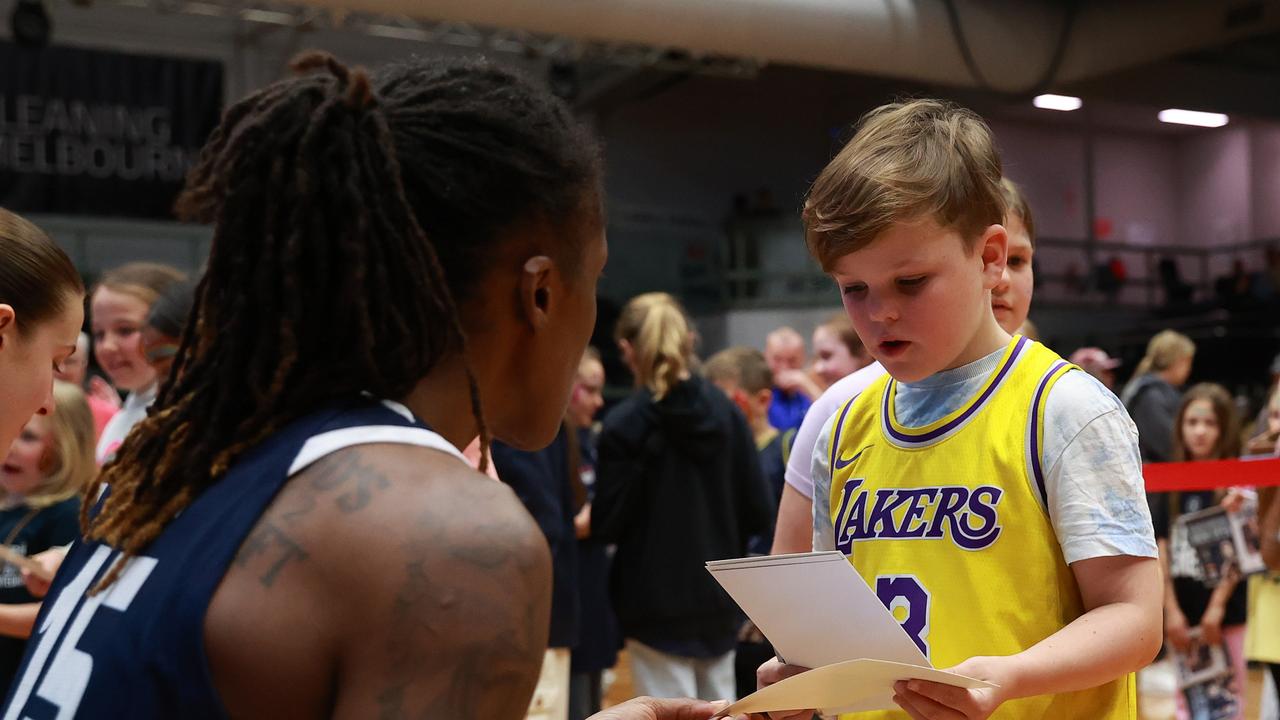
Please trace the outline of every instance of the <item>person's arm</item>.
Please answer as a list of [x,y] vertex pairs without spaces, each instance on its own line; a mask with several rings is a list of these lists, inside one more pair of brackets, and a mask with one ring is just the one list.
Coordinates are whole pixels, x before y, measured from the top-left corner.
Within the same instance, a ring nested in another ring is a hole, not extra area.
[[777,522],[775,528],[774,539],[770,554],[774,555],[811,552],[812,548],[813,506],[811,499],[803,495],[792,484],[786,483],[779,506]]
[[1212,592],[1199,626],[1202,632],[1202,637],[1207,644],[1214,645],[1218,644],[1222,639],[1221,632],[1228,602],[1238,586],[1240,579],[1239,571],[1232,565],[1220,580]]
[[1023,697],[1070,692],[1095,687],[1143,667],[1153,659],[1161,644],[1163,598],[1159,554],[1145,497],[1135,428],[1116,400],[1093,379],[1081,373],[1068,373],[1055,384],[1046,401],[1043,454],[1047,509],[1064,558],[1073,572],[1085,612],[1049,637],[1016,654],[1000,657],[973,657],[950,670],[991,681],[1000,688],[971,691],[915,681],[901,690],[904,709],[926,718],[945,707],[956,714],[951,717],[984,718],[1005,701]]
[[1179,651],[1184,651],[1190,646],[1189,623],[1178,602],[1172,578],[1169,542],[1166,538],[1161,538],[1157,541],[1159,549],[1162,573],[1162,604],[1164,615],[1164,633],[1170,644]]
[[820,397],[823,391],[808,373],[799,369],[783,370],[775,376],[775,383],[778,388],[790,393],[799,393],[812,401]]
[[26,639],[30,637],[34,624],[42,604],[38,602],[31,603],[9,604],[0,604],[0,635],[21,639]]
[[420,447],[373,444],[338,451],[294,477],[255,524],[221,582],[205,616],[205,648],[216,689],[231,717],[330,717],[339,720],[376,717],[482,718],[519,720],[525,716],[546,648],[552,582],[548,544],[509,488],[484,477],[449,455]]
[[975,657],[956,666],[949,671],[993,682],[997,688],[971,690],[916,680],[895,685],[898,703],[914,718],[985,718],[1006,701],[1017,698],[1070,692],[1096,687],[1151,663],[1160,647],[1160,570],[1156,558],[1116,556],[1092,558],[1071,565],[1087,612],[1061,630],[1019,654],[1000,657]]
[[1280,488],[1271,487],[1263,489],[1260,493],[1259,504],[1259,530],[1261,537],[1261,552],[1269,570],[1280,572]]
[[813,499],[811,505],[810,525],[811,529],[811,547],[813,551],[830,551],[836,549],[835,532],[830,511],[830,501],[832,490],[831,451],[831,438],[837,418],[833,415],[825,424],[813,448],[810,459],[811,465],[810,473],[813,483]]

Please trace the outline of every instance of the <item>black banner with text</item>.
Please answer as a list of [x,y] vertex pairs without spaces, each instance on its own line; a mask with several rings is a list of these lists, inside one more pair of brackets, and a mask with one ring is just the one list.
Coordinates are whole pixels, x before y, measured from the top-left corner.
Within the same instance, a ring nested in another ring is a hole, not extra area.
[[216,62],[133,55],[76,48],[55,47],[28,49],[0,41],[0,205],[13,211],[160,218],[172,217],[172,204],[188,169],[221,113],[223,66]]

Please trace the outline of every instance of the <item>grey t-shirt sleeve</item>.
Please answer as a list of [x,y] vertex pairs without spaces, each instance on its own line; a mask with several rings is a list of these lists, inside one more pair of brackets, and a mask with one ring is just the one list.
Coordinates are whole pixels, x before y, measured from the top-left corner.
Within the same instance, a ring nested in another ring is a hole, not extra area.
[[1066,373],[1052,388],[1046,401],[1042,458],[1050,518],[1067,564],[1095,557],[1125,555],[1141,557],[1158,557],[1146,498],[1136,428],[1120,401],[1097,380],[1084,372],[1074,371]]
[[813,482],[813,496],[812,500],[813,514],[813,531],[812,548],[814,552],[835,550],[834,530],[830,510],[830,490],[832,481],[830,463],[831,438],[838,413],[828,418],[817,437],[811,460],[811,475]]

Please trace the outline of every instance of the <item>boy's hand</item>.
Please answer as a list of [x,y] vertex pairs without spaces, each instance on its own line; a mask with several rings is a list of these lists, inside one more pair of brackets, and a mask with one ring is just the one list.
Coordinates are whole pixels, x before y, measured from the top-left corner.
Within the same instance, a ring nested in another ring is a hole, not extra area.
[[[759,666],[757,673],[758,690],[793,676],[808,671],[809,668],[785,664],[776,657]],[[775,712],[764,714],[754,714],[738,717],[750,720],[810,720],[816,711],[811,709],[793,711]]]
[[1170,645],[1180,652],[1186,652],[1191,644],[1189,632],[1190,630],[1187,619],[1180,609],[1171,608],[1166,610],[1165,617],[1165,636]]
[[1211,603],[1202,616],[1200,626],[1203,642],[1209,645],[1218,645],[1222,638],[1222,624],[1226,609]]
[[901,681],[895,683],[895,701],[915,720],[985,720],[1010,696],[1013,677],[1007,666],[1007,658],[991,657],[975,657],[949,669],[950,672],[990,682],[1001,687],[971,690],[943,684],[919,680]]

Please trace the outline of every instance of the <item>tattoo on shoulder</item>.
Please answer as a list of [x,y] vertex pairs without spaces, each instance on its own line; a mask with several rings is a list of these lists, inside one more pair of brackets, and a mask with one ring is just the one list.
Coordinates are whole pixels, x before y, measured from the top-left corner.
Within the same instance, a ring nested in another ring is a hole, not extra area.
[[[502,533],[503,519],[463,491],[442,507],[433,507],[421,513],[415,532],[410,532],[402,548],[405,561],[403,580],[392,610],[387,651],[392,671],[378,697],[380,716],[386,720],[404,717],[520,717],[543,658],[546,626],[545,606],[526,594],[537,585],[538,560],[508,531]],[[472,529],[462,538],[456,531],[462,517]],[[443,667],[437,647],[447,647],[449,662]],[[421,685],[421,677],[435,675],[429,687]],[[477,541],[477,538],[495,538],[494,542]]]
[[377,493],[390,487],[391,482],[379,468],[366,460],[359,447],[324,458],[290,484],[277,500],[279,505],[264,515],[242,545],[235,561],[236,567],[247,568],[253,563],[262,567],[257,578],[263,587],[271,587],[286,566],[308,559],[309,554],[290,529],[324,502],[331,502],[344,514],[355,513],[367,507]]
[[266,559],[266,564],[258,579],[262,586],[270,589],[283,568],[291,562],[300,562],[307,559],[308,554],[299,544],[284,531],[269,520],[263,519],[254,529],[242,544],[235,560],[236,567],[247,568],[251,562],[260,557]]

